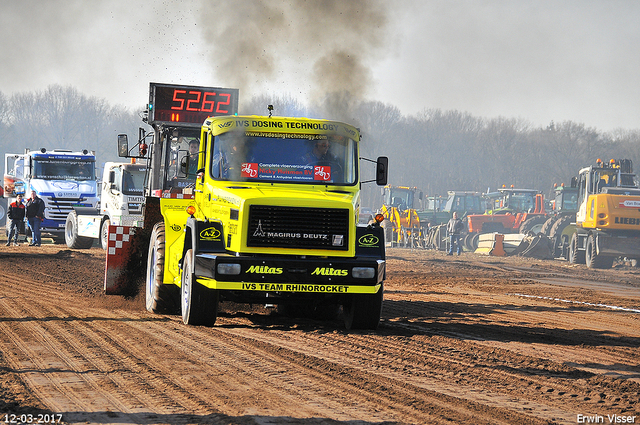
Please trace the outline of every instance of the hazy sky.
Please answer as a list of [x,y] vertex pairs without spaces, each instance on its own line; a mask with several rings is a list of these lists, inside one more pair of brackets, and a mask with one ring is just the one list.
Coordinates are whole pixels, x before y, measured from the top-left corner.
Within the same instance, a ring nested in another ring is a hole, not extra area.
[[155,1],[117,0],[4,0],[0,17],[1,48],[0,91],[8,96],[16,92],[42,90],[52,84],[73,85],[82,93],[135,109],[146,105],[149,81],[239,88],[241,102],[257,93],[292,94],[303,101],[320,98],[331,90],[348,90],[356,97],[395,105],[405,114],[414,114],[429,108],[453,109],[484,117],[523,118],[539,126],[569,120],[605,131],[640,127],[640,0],[440,0],[359,1],[353,0],[173,0]]

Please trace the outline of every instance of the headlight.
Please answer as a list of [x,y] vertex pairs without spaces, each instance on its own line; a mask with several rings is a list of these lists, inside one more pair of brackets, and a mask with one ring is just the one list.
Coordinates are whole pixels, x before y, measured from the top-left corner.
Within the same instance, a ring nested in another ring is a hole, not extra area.
[[241,268],[240,264],[228,263],[221,263],[217,265],[217,273],[223,275],[239,275],[241,272]]
[[354,267],[352,270],[352,277],[357,278],[370,279],[375,277],[375,269],[370,267]]

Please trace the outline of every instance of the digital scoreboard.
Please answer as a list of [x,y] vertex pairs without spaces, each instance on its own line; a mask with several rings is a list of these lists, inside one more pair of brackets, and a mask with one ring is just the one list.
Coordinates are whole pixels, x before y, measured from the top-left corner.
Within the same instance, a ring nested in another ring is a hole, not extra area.
[[179,124],[183,126],[192,126],[197,127],[201,126],[206,118],[212,116],[234,115],[238,114],[238,101],[239,89],[192,86],[181,85],[150,83],[150,94],[148,108],[148,121],[149,125],[158,124]]

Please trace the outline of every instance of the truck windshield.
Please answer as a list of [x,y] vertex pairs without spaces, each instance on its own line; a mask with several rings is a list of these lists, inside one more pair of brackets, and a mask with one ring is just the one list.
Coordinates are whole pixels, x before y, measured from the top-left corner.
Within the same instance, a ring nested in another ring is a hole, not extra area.
[[[354,185],[357,181],[357,148],[355,141],[346,137],[334,135],[285,135],[279,134],[280,137],[269,137],[269,133],[254,135],[250,133],[229,132],[215,137],[213,146],[210,173],[213,178],[222,180],[313,184]],[[285,136],[294,136],[297,138],[289,138]]]
[[127,195],[135,195],[142,196],[144,191],[145,176],[146,172],[146,168],[130,168],[124,170],[123,175],[123,185],[122,192]]
[[566,210],[578,210],[578,195],[576,191],[571,193],[560,193],[561,199],[560,206],[561,204],[561,209]]
[[409,208],[413,208],[413,203],[414,195],[413,191],[405,189],[392,188],[387,192],[385,194],[385,204],[399,209],[403,211]]
[[477,212],[481,212],[484,210],[480,204],[480,200],[478,196],[468,195],[453,195],[448,198],[444,211],[448,212],[457,211]]
[[47,180],[75,180],[79,181],[95,179],[95,163],[91,160],[71,159],[49,158],[34,158],[33,163],[33,168],[32,177]]
[[526,212],[532,210],[535,206],[534,194],[529,192],[513,192],[508,195],[507,202],[508,207],[518,212]]

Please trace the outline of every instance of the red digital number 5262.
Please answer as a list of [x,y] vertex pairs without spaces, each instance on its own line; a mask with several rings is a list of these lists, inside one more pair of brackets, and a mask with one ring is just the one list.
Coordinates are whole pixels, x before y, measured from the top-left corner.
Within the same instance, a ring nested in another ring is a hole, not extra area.
[[[228,93],[203,92],[197,91],[189,91],[176,89],[174,90],[173,99],[174,104],[170,109],[182,111],[183,110],[199,112],[214,112],[214,108],[216,113],[225,114],[229,113],[229,109],[222,109],[226,106],[229,106],[231,102],[231,95]],[[214,96],[218,96],[217,106]]]

